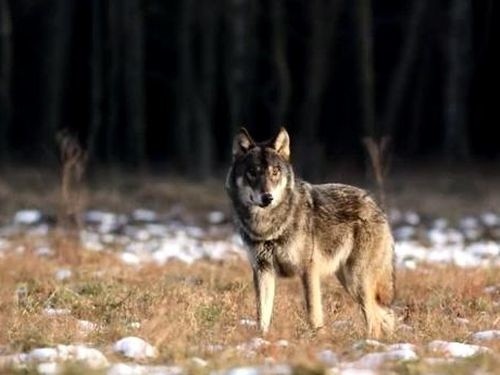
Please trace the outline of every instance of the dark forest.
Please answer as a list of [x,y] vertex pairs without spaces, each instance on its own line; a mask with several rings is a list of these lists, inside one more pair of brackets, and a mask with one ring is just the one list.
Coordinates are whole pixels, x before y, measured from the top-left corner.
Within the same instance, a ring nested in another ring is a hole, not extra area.
[[258,139],[268,138],[281,126],[286,126],[292,136],[293,156],[302,171],[313,176],[340,159],[362,163],[364,157],[363,139],[389,139],[392,157],[407,161],[438,160],[455,163],[471,160],[497,161],[500,154],[495,127],[500,122],[497,89],[500,85],[498,4],[493,1],[451,0],[447,1],[293,0],[260,1],[246,0],[190,0],[176,1],[142,0],[0,0],[0,158],[3,163],[50,163],[57,160],[56,134],[64,129],[78,137],[93,164],[159,168],[198,177],[209,177],[229,163],[232,135],[243,125]]

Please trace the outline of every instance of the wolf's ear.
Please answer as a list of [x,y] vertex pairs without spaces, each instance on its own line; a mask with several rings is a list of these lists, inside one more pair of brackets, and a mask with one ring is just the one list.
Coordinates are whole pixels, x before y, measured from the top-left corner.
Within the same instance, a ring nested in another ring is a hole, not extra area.
[[235,159],[245,154],[250,149],[255,146],[255,143],[251,137],[246,129],[242,127],[238,133],[234,138],[232,151],[233,159]]
[[280,156],[284,159],[288,161],[290,157],[290,139],[288,133],[285,129],[286,128],[281,127],[279,132],[275,138],[272,142],[273,147]]

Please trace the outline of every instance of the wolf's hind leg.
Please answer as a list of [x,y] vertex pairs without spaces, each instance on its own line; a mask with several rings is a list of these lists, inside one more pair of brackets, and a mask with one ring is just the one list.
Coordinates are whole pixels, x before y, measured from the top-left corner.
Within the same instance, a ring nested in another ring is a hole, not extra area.
[[378,285],[369,278],[364,273],[354,271],[343,266],[337,273],[337,277],[346,290],[356,302],[360,305],[366,325],[367,335],[374,338],[379,338],[383,333],[388,334],[392,334],[394,327],[394,315],[391,309],[385,306],[379,301],[378,294]]
[[257,302],[257,314],[260,328],[263,333],[267,333],[269,328],[272,314],[275,291],[275,282],[276,276],[272,270],[254,270],[254,284]]
[[305,294],[306,304],[310,322],[314,329],[321,328],[324,324],[321,296],[320,275],[319,271],[314,264],[306,270],[302,276],[302,280]]

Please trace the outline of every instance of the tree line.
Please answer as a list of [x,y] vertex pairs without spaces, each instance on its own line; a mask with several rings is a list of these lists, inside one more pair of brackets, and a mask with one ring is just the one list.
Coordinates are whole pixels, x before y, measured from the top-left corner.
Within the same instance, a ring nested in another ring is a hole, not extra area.
[[64,128],[77,135],[87,152],[91,163],[142,167],[157,164],[201,178],[210,177],[229,161],[231,137],[239,126],[247,126],[257,138],[268,137],[282,125],[289,127],[298,165],[307,174],[318,175],[326,165],[339,158],[360,158],[365,153],[362,140],[371,139],[374,145],[389,139],[392,153],[407,158],[438,158],[459,162],[476,157],[499,157],[499,148],[492,142],[488,116],[499,120],[493,99],[485,93],[497,84],[499,75],[494,56],[495,32],[492,20],[497,10],[493,1],[451,0],[444,1],[414,0],[390,5],[370,0],[273,0],[183,0],[170,3],[158,0],[0,0],[0,161],[40,162],[52,156],[56,134]]

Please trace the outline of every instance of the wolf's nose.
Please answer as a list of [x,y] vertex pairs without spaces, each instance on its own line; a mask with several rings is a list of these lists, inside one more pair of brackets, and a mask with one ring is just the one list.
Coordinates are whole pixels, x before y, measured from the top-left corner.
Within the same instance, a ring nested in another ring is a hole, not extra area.
[[265,207],[269,205],[272,202],[273,198],[272,194],[270,193],[263,193],[261,196],[261,201],[263,206]]

